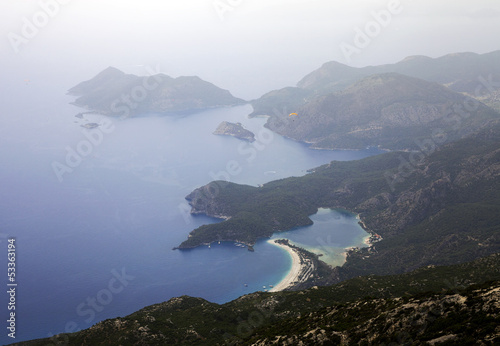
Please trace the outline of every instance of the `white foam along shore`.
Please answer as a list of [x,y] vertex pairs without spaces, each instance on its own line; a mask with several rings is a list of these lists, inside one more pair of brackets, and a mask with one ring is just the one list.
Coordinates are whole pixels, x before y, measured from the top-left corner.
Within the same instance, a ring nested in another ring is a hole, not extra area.
[[288,246],[277,243],[273,240],[268,240],[267,242],[276,246],[280,247],[288,252],[292,258],[292,265],[291,269],[284,279],[272,288],[269,292],[276,292],[281,291],[291,286],[295,282],[299,280],[299,276],[302,271],[301,258],[295,250]]

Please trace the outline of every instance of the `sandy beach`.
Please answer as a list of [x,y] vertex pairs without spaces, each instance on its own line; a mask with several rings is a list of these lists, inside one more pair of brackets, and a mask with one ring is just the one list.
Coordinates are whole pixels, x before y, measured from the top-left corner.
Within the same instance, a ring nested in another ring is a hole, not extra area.
[[370,234],[363,239],[363,243],[368,247],[370,247],[372,245],[371,238],[371,234]]
[[275,292],[283,290],[291,285],[293,282],[298,281],[300,273],[301,273],[302,269],[300,258],[298,254],[291,248],[287,246],[277,243],[273,240],[268,240],[268,243],[278,246],[287,251],[291,255],[292,259],[292,267],[290,271],[284,279],[270,290],[270,292]]

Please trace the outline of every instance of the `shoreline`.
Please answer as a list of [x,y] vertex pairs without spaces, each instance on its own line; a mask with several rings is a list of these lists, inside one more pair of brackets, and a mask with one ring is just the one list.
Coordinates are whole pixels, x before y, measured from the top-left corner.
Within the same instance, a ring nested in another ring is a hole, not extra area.
[[300,274],[302,273],[305,268],[305,266],[301,264],[301,258],[297,252],[292,248],[288,246],[281,244],[275,242],[275,240],[268,240],[267,242],[283,249],[289,253],[292,258],[292,266],[290,270],[286,276],[276,285],[271,289],[270,288],[269,292],[276,292],[281,291],[290,287],[294,285],[295,282],[299,281]]

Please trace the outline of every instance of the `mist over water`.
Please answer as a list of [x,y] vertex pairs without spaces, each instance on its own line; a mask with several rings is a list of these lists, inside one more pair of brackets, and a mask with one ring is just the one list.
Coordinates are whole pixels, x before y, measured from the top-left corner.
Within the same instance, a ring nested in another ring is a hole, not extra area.
[[[276,179],[306,174],[306,170],[334,160],[354,160],[377,153],[373,151],[317,151],[262,129],[266,119],[247,119],[250,105],[207,111],[175,118],[152,114],[130,119],[107,118],[89,113],[84,120],[73,116],[84,111],[69,104],[74,98],[66,95],[67,90],[110,66],[138,75],[148,75],[154,70],[174,77],[196,75],[246,100],[257,98],[271,90],[295,85],[303,76],[331,60],[357,67],[397,62],[410,55],[442,56],[449,53],[469,51],[484,53],[498,49],[500,7],[492,1],[400,1],[402,9],[381,32],[347,61],[341,50],[342,43],[353,45],[357,27],[363,29],[374,19],[372,12],[386,9],[389,2],[366,0],[354,2],[268,0],[232,1],[232,9],[220,17],[211,1],[121,1],[119,6],[112,2],[70,1],[0,1],[0,98],[0,268],[7,268],[7,236],[17,238],[17,338],[13,340],[0,332],[1,344],[86,328],[106,318],[127,315],[145,306],[187,294],[222,303],[278,282],[291,266],[287,253],[261,240],[256,244],[254,254],[229,242],[185,251],[172,251],[196,226],[221,221],[203,216],[191,217],[185,195],[216,178],[255,186]],[[316,224],[284,235],[312,250],[355,245],[363,235],[354,219],[343,214],[337,220],[333,211],[310,216]],[[233,138],[211,134],[222,120],[240,122],[258,135],[259,148]],[[23,25],[45,15],[47,22],[34,28],[29,37],[23,34]],[[100,136],[88,139],[91,132],[79,126],[91,122],[101,123]],[[12,33],[22,38],[17,47],[8,38]],[[336,237],[328,238],[330,229],[347,231]],[[52,3],[51,16],[40,4]],[[2,294],[0,304],[5,308],[8,297]],[[58,174],[53,167],[69,167]],[[71,167],[67,165],[68,154],[74,159]],[[80,151],[86,153],[79,159],[73,156]]]

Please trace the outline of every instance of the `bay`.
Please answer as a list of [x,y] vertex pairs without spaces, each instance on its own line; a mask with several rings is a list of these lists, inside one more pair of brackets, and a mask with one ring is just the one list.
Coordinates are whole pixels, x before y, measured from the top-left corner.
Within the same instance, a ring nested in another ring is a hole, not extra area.
[[[203,224],[221,221],[205,216],[191,216],[184,197],[194,189],[214,179],[223,179],[256,186],[272,180],[307,174],[308,169],[336,160],[352,160],[374,155],[377,151],[333,151],[311,150],[306,146],[265,130],[263,118],[249,119],[250,105],[210,110],[183,116],[150,115],[128,119],[111,119],[112,124],[106,127],[106,117],[87,113],[82,120],[73,116],[82,110],[69,105],[71,99],[59,88],[33,83],[12,85],[12,95],[21,95],[31,102],[6,101],[0,129],[0,246],[6,254],[7,237],[16,237],[16,277],[18,284],[16,300],[17,334],[16,341],[46,337],[54,334],[86,328],[104,319],[127,315],[143,307],[183,295],[201,297],[213,302],[222,303],[278,282],[290,268],[290,259],[282,250],[263,241],[258,242],[253,253],[230,242],[184,251],[170,250],[185,239],[191,230]],[[252,144],[233,138],[211,134],[223,120],[240,123],[257,134],[257,142]],[[80,126],[95,121],[109,130],[91,140],[88,131]],[[80,152],[81,162],[73,156],[72,166],[68,166],[68,155]],[[0,267],[7,268],[6,256],[0,256]],[[1,306],[8,306],[8,296],[1,296]],[[13,342],[2,334],[0,342]],[[70,168],[58,170],[62,165]]]

